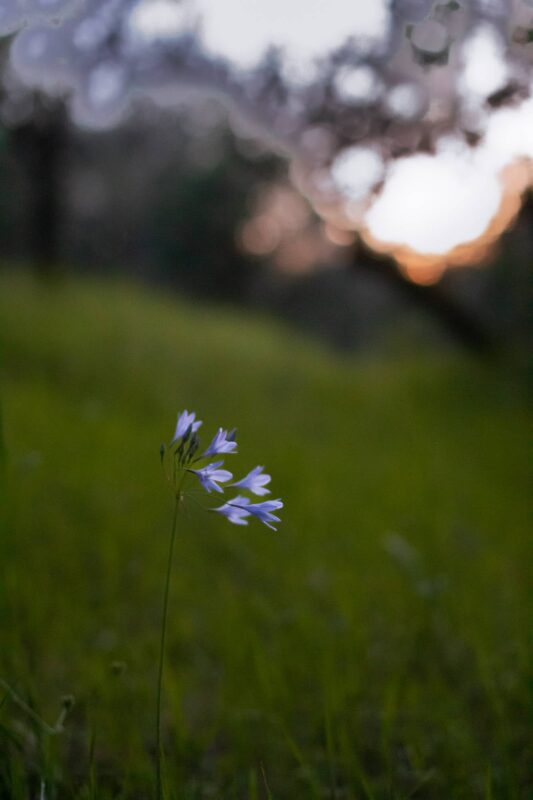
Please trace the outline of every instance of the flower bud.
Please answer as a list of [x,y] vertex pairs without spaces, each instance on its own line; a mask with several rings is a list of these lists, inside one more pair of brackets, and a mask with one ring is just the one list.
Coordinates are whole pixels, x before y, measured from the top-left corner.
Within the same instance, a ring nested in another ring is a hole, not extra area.
[[74,707],[75,703],[75,697],[71,694],[67,694],[62,697],[61,702],[62,708],[65,712],[69,712]]

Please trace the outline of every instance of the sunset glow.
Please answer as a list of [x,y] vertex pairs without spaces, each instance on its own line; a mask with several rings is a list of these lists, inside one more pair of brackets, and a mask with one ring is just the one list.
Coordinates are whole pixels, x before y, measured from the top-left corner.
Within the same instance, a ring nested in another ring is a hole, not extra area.
[[492,255],[500,237],[515,220],[521,208],[524,193],[533,185],[533,161],[524,160],[504,169],[499,178],[501,185],[501,199],[498,209],[480,236],[470,242],[458,245],[442,255],[430,255],[418,252],[406,244],[398,243],[386,243],[375,237],[369,229],[362,230],[362,237],[369,246],[376,251],[394,257],[405,275],[415,282],[422,284],[430,284],[438,281],[447,268],[482,265]]

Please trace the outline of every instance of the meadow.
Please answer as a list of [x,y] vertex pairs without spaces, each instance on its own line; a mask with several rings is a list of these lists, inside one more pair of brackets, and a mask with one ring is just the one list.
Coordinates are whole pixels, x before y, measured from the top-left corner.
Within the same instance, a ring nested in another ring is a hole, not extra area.
[[[239,464],[245,469],[264,463],[273,478],[273,495],[285,501],[278,533],[258,524],[239,528],[191,503],[180,517],[171,595],[164,696],[167,797],[176,800],[290,800],[525,799],[528,793],[527,636],[528,483],[526,394],[520,379],[501,366],[483,366],[464,358],[431,354],[367,359],[337,355],[271,322],[241,312],[191,304],[115,280],[74,279],[45,289],[24,273],[0,273],[1,394],[6,472],[0,546],[0,676],[31,710],[20,707],[6,688],[0,692],[0,796],[12,800],[96,800],[150,798],[153,794],[155,692],[161,603],[173,499],[160,469],[159,447],[171,438],[178,409],[196,409],[208,433],[220,426],[238,428]],[[71,694],[75,699],[59,735],[44,732],[33,714],[53,725]]]

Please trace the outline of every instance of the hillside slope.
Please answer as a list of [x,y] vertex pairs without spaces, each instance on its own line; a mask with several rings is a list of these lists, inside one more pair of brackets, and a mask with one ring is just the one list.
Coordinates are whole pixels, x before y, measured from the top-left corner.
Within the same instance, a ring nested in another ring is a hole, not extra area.
[[[8,470],[8,523],[0,547],[0,607],[7,622],[0,634],[0,673],[50,721],[57,717],[61,696],[72,692],[78,699],[64,734],[43,752],[27,742],[0,747],[0,787],[17,799],[44,774],[52,797],[146,797],[152,777],[155,681],[161,596],[172,502],[159,465],[159,443],[172,437],[177,409],[196,409],[209,435],[219,426],[238,427],[239,471],[264,463],[273,477],[273,494],[284,499],[283,521],[277,534],[260,525],[237,528],[191,504],[181,519],[173,585],[165,699],[169,784],[174,798],[261,798],[270,790],[276,800],[304,798],[518,798],[524,796],[526,775],[526,658],[527,468],[525,400],[510,380],[469,363],[365,362],[339,357],[294,338],[287,330],[235,313],[188,305],[120,283],[76,280],[46,292],[25,275],[0,274],[0,320],[3,410]],[[25,728],[24,714],[8,701],[0,709],[0,737]]]

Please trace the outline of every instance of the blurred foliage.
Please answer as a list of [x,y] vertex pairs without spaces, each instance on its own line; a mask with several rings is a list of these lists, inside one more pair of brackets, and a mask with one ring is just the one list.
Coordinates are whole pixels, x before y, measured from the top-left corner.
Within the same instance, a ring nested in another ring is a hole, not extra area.
[[[67,122],[64,106],[18,88],[0,95],[0,266],[7,261],[32,264],[43,276],[55,274],[67,263],[80,272],[124,272],[154,283],[167,284],[193,295],[269,309],[325,341],[344,349],[378,350],[393,332],[418,331],[413,341],[435,345],[454,336],[441,335],[431,308],[413,305],[394,287],[369,270],[358,269],[356,252],[344,247],[330,253],[320,272],[277,273],[271,257],[258,258],[244,252],[238,238],[264,187],[287,179],[287,164],[282,158],[243,135],[236,136],[228,130],[228,112],[215,103],[182,111],[179,118],[156,109],[139,109],[123,127],[97,134],[79,129]],[[506,346],[524,349],[531,332],[527,287],[533,246],[529,210],[503,241],[501,256],[490,268],[449,271],[438,287],[477,318]],[[310,214],[310,230],[314,230],[313,248],[320,242],[321,222]]]
[[264,180],[272,180],[281,170],[279,161],[273,156],[247,158],[233,136],[221,134],[219,157],[205,165],[182,163],[173,160],[158,179],[157,196],[153,212],[149,213],[152,218],[151,229],[155,257],[164,275],[181,288],[207,297],[237,301],[246,297],[258,266],[237,244],[238,231],[249,210],[250,199],[257,184]]
[[270,792],[276,800],[333,797],[349,800],[421,797],[430,800],[526,797],[527,773],[528,473],[526,396],[513,375],[482,370],[468,362],[403,359],[366,363],[309,348],[282,328],[207,306],[196,309],[123,283],[72,280],[47,291],[22,274],[0,275],[6,441],[9,455],[9,525],[0,545],[0,594],[5,611],[0,644],[0,673],[47,721],[56,719],[65,693],[77,699],[62,737],[44,741],[24,714],[7,698],[0,709],[0,794],[13,800],[38,796],[38,777],[45,776],[47,798],[145,798],[151,785],[158,630],[171,501],[159,469],[159,444],[171,435],[178,408],[195,408],[209,429],[238,425],[242,468],[264,462],[287,506],[277,535],[260,526],[238,529],[192,505],[181,523],[172,593],[165,701],[165,727],[170,796],[180,800],[259,798]]

